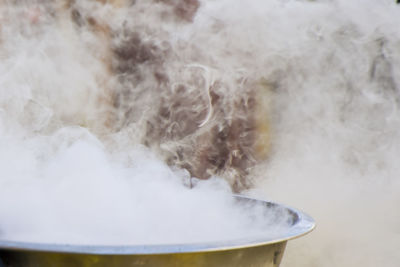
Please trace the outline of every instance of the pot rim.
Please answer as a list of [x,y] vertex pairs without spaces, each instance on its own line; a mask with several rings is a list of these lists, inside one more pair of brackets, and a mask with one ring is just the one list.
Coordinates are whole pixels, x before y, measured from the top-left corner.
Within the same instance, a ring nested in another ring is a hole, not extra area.
[[100,255],[140,255],[161,254],[184,253],[209,252],[247,248],[267,245],[284,242],[300,237],[312,231],[315,227],[315,221],[307,214],[299,210],[277,202],[258,199],[242,195],[234,195],[235,198],[249,201],[262,202],[266,204],[283,208],[293,215],[295,219],[291,227],[283,234],[278,236],[274,236],[267,232],[265,235],[259,234],[239,239],[219,241],[204,243],[167,244],[145,245],[84,245],[60,244],[24,242],[8,240],[0,240],[0,250],[43,252],[79,254]]

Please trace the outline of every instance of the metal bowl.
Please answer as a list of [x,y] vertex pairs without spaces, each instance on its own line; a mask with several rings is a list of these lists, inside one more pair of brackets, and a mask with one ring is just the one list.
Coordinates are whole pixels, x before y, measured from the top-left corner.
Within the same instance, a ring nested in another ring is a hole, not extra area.
[[239,203],[256,204],[261,204],[266,211],[270,209],[279,210],[280,215],[284,213],[288,220],[288,227],[275,236],[269,233],[244,238],[237,240],[218,242],[186,244],[161,245],[109,246],[91,246],[29,243],[0,240],[0,267],[48,267],[52,266],[63,267],[102,267],[131,266],[151,267],[161,266],[165,267],[180,266],[188,266],[192,267],[203,266],[211,267],[216,266],[221,267],[225,266],[234,267],[244,266],[261,267],[275,267],[279,266],[287,241],[301,236],[309,232],[314,228],[315,224],[311,217],[295,209],[279,204],[250,198],[242,196],[234,196]]

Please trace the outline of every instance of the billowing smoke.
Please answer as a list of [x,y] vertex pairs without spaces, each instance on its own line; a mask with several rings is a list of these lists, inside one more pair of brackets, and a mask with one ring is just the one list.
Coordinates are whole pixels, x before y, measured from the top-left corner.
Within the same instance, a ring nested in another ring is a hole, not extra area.
[[400,246],[399,224],[400,214],[397,204],[399,200],[400,172],[398,161],[400,148],[399,77],[400,41],[399,18],[400,8],[392,1],[270,1],[269,7],[259,8],[258,26],[262,20],[264,27],[254,26],[255,36],[261,36],[257,46],[263,46],[264,54],[259,47],[256,51],[266,56],[264,71],[271,71],[265,75],[272,93],[271,108],[272,148],[269,161],[257,171],[258,182],[253,193],[265,196],[303,208],[313,215],[317,222],[317,229],[309,236],[289,243],[282,266],[397,266],[400,259],[396,251]]
[[[14,209],[1,205],[1,217],[12,218],[1,226],[19,234],[27,226],[14,223],[30,216],[37,216],[31,227],[55,229],[61,221],[41,214],[77,214],[70,218],[60,217],[71,225],[85,225],[81,215],[90,209],[90,219],[112,221],[135,222],[123,209],[126,203],[138,201],[142,197],[155,205],[154,212],[160,212],[157,201],[164,201],[172,207],[186,201],[201,211],[200,203],[226,206],[230,189],[287,203],[307,211],[317,220],[319,226],[312,235],[290,243],[282,266],[397,266],[400,259],[397,250],[400,245],[399,227],[400,217],[396,204],[399,200],[399,119],[400,7],[391,0],[268,0],[230,0],[72,1],[7,1],[1,4],[0,48],[0,100],[1,168],[4,174],[0,181],[1,203],[14,203]],[[222,216],[235,221],[235,212],[228,209]],[[182,223],[201,228],[202,220]],[[152,193],[153,203],[144,192],[147,187]],[[101,206],[113,216],[103,216]],[[82,228],[87,232],[92,229],[89,224]],[[111,242],[119,239],[115,236],[106,239]],[[119,225],[123,234],[127,225]]]
[[187,29],[200,5],[199,1],[162,1],[130,3],[106,3],[91,1],[17,1],[2,3],[1,8],[1,94],[0,133],[1,151],[0,238],[7,240],[77,244],[143,244],[192,243],[239,239],[251,235],[270,232],[273,237],[287,226],[287,217],[282,216],[277,227],[271,225],[277,222],[272,214],[260,213],[260,206],[238,206],[232,197],[232,189],[237,191],[250,185],[246,181],[250,167],[256,163],[256,119],[253,113],[256,108],[252,87],[241,92],[235,90],[251,83],[241,73],[235,81],[217,67],[208,66],[212,56],[201,61],[203,49],[187,39]]

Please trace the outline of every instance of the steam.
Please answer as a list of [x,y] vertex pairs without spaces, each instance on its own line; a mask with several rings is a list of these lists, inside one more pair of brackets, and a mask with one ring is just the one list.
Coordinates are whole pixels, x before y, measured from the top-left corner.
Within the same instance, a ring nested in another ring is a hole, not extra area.
[[270,1],[278,5],[273,9],[259,8],[270,21],[260,35],[270,39],[260,42],[270,56],[266,70],[271,70],[268,80],[273,91],[273,108],[271,122],[273,150],[268,163],[257,171],[258,182],[253,193],[295,205],[311,213],[319,224],[313,234],[299,240],[290,242],[281,266],[398,266],[399,256],[396,250],[400,245],[399,226],[400,214],[397,207],[399,199],[399,114],[399,50],[400,32],[397,27],[400,9],[391,1],[280,1]]
[[[39,10],[32,3],[2,4],[1,21],[0,105],[1,167],[4,176],[0,179],[0,203],[14,203],[15,210],[0,204],[1,218],[14,218],[0,225],[1,234],[21,234],[26,225],[13,223],[26,221],[16,211],[34,212],[41,206],[41,214],[64,214],[56,209],[66,199],[80,205],[91,191],[94,197],[86,202],[88,206],[69,212],[82,214],[91,209],[91,218],[104,220],[101,231],[107,232],[108,220],[129,222],[119,227],[124,234],[134,217],[116,209],[143,198],[153,204],[154,212],[160,212],[158,202],[164,201],[175,215],[187,212],[194,216],[206,206],[210,214],[219,214],[218,207],[227,211],[220,214],[243,229],[249,225],[237,218],[229,203],[230,188],[287,203],[307,211],[317,220],[319,226],[312,235],[290,242],[281,266],[397,266],[400,261],[397,249],[400,245],[399,229],[400,217],[397,205],[399,201],[399,115],[400,9],[392,0],[325,0],[305,1],[297,0],[243,1],[235,0],[181,1],[166,1],[139,1],[104,4],[96,1],[68,1],[55,4],[41,0]],[[31,224],[49,231],[66,220],[72,225],[84,224],[76,217],[59,216],[59,221],[44,215]],[[190,177],[211,178],[190,190],[181,183],[190,184]],[[201,229],[203,220],[179,221],[178,229],[189,225]],[[102,216],[101,206],[120,220]],[[187,205],[185,211],[173,211],[178,203]],[[41,193],[43,188],[53,188],[45,196]],[[151,200],[141,187],[153,192]],[[91,233],[89,223],[82,232]],[[106,238],[112,243],[118,236]],[[15,16],[23,18],[16,23]],[[133,42],[135,49],[128,49]],[[171,217],[165,213],[162,219]]]
[[[283,228],[268,226],[268,220],[272,223],[273,214],[260,214],[261,207],[253,206],[238,206],[232,198],[229,186],[220,179],[199,182],[195,188],[191,190],[184,186],[182,179],[187,178],[187,174],[180,171],[173,171],[145,148],[137,148],[124,155],[126,162],[113,161],[96,138],[84,129],[62,129],[63,133],[57,133],[54,142],[58,144],[73,135],[79,135],[79,139],[59,150],[46,160],[40,159],[32,153],[32,147],[28,144],[19,144],[20,140],[8,140],[10,145],[3,144],[2,169],[6,178],[2,179],[1,203],[8,203],[0,206],[2,239],[26,242],[56,243],[65,244],[107,245],[136,244],[173,244],[207,242],[233,240],[258,234],[265,234],[271,231],[271,236],[286,230]],[[40,151],[50,150],[47,144],[37,140],[28,140]],[[282,216],[280,225],[284,225],[285,216]]]
[[[213,81],[208,67],[199,64],[180,64],[180,58],[170,52],[175,42],[165,28],[156,33],[147,32],[161,26],[156,17],[161,13],[171,14],[171,26],[189,22],[190,9],[171,8],[168,4],[142,2],[126,9],[139,16],[143,7],[154,9],[155,28],[140,25],[147,17],[135,22],[127,16],[124,9],[91,1],[77,2],[21,1],[1,4],[1,24],[0,129],[0,167],[2,174],[0,181],[0,238],[4,240],[70,244],[177,244],[231,240],[268,233],[274,236],[287,229],[286,217],[282,216],[277,226],[271,225],[277,221],[272,214],[261,213],[258,206],[238,206],[232,197],[231,182],[207,173],[207,182],[191,176],[188,168],[167,160],[181,146],[179,139],[195,139],[216,123],[209,88]],[[159,106],[173,106],[170,126],[167,118],[160,122]],[[205,110],[197,110],[190,104],[201,106],[203,100],[209,103]],[[191,92],[202,97],[193,101]],[[187,114],[189,108],[194,108],[194,112]],[[14,23],[15,17],[22,19]]]

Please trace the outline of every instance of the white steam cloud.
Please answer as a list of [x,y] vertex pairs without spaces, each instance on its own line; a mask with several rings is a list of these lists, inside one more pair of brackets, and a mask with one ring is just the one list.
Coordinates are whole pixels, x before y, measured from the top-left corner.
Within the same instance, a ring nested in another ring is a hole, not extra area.
[[400,259],[397,251],[400,246],[400,213],[398,207],[400,192],[400,171],[398,161],[400,154],[400,110],[399,102],[400,52],[399,7],[392,1],[269,1],[268,7],[259,2],[258,10],[263,27],[253,25],[257,36],[264,38],[255,45],[264,47],[266,57],[264,70],[270,70],[269,80],[273,89],[272,112],[273,149],[269,162],[258,171],[259,179],[254,193],[297,206],[310,212],[317,221],[317,229],[310,235],[290,243],[281,266],[331,267],[336,266],[398,266]]
[[[154,85],[151,62],[146,64],[154,56],[152,43],[146,40],[147,35],[138,40],[125,23],[133,23],[133,28],[140,27],[129,20],[121,22],[120,17],[125,18],[124,9],[89,1],[77,3],[37,1],[22,1],[1,4],[1,24],[0,103],[0,204],[0,239],[5,240],[70,244],[177,244],[233,240],[268,232],[274,236],[287,227],[285,215],[277,219],[282,221],[275,227],[276,218],[260,211],[259,206],[238,206],[233,198],[230,184],[216,176],[206,180],[192,179],[187,170],[169,166],[148,147],[141,144],[145,131],[141,127],[148,110],[158,108],[155,102],[157,97],[147,84]],[[129,11],[138,13],[143,2]],[[145,96],[130,98],[131,91]],[[113,34],[117,36],[110,42],[105,42]],[[111,19],[105,25],[103,20],[108,15]],[[124,48],[125,36],[129,39],[128,46]],[[136,113],[125,111],[136,107]],[[121,93],[123,100],[114,100]],[[109,55],[114,48],[116,56]],[[119,59],[120,53],[128,55]],[[157,4],[148,7],[157,9]],[[135,68],[144,68],[143,73]]]
[[[148,201],[150,209],[164,220],[188,212],[195,218],[200,210],[228,220],[221,227],[247,227],[249,222],[237,221],[236,214],[229,202],[229,185],[241,189],[253,184],[248,193],[293,205],[310,213],[317,221],[318,227],[311,235],[289,243],[281,266],[350,266],[354,267],[397,266],[400,261],[400,214],[397,204],[400,200],[400,130],[400,7],[391,0],[268,0],[202,0],[197,10],[195,4],[181,9],[173,6],[177,1],[143,1],[123,5],[117,2],[104,5],[94,1],[64,4],[47,4],[43,1],[1,4],[0,48],[0,164],[2,172],[0,182],[0,235],[24,235],[32,229],[41,229],[57,241],[52,229],[59,229],[59,224],[82,227],[89,240],[96,230],[107,232],[109,223],[120,223],[121,235],[132,230],[129,226],[150,213],[145,210],[137,210],[138,218],[125,211],[127,204]],[[262,163],[249,149],[235,150],[236,146],[226,146],[234,154],[249,156],[235,166],[216,160],[210,164],[201,162],[205,153],[191,154],[187,148],[195,147],[208,152],[212,148],[197,145],[212,138],[206,133],[225,124],[220,121],[249,120],[246,112],[234,108],[237,102],[251,103],[247,97],[256,91],[261,108],[249,110],[268,123],[267,158]],[[188,181],[189,172],[195,176],[211,176],[219,174],[226,179],[227,184],[218,179],[202,182],[191,191],[182,185],[182,179]],[[166,225],[176,226],[189,234],[191,227],[203,227],[201,219],[188,221],[183,217],[179,222],[167,221]],[[160,114],[176,121],[192,121],[187,124],[157,122]],[[134,52],[123,48],[126,39],[141,48]],[[160,201],[169,206],[171,214],[163,214]],[[169,102],[178,93],[182,93],[183,102]],[[111,243],[120,240],[118,234],[104,238]],[[101,221],[98,229],[92,229],[91,219]],[[185,102],[195,106],[190,113],[185,113]],[[164,106],[178,108],[176,112],[162,112]],[[214,99],[220,99],[219,109],[211,109]],[[168,167],[160,159],[189,171]],[[134,61],[115,60],[129,54]],[[189,209],[175,210],[184,201]],[[134,29],[140,34],[132,36],[128,29]],[[224,171],[214,169],[224,163]],[[83,242],[78,234],[73,241]],[[83,213],[89,220],[81,221]],[[35,218],[29,224],[25,218]],[[130,71],[132,64],[138,67]]]

